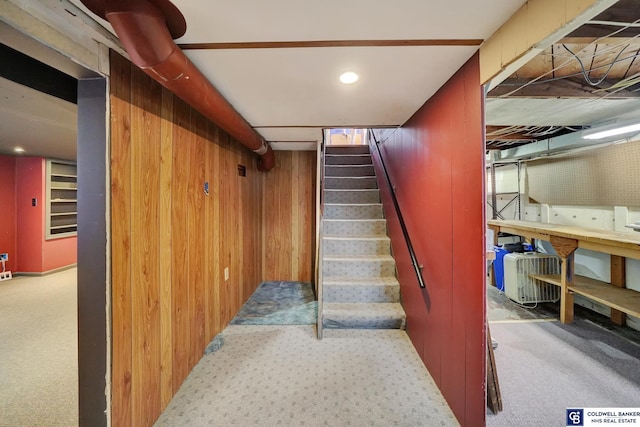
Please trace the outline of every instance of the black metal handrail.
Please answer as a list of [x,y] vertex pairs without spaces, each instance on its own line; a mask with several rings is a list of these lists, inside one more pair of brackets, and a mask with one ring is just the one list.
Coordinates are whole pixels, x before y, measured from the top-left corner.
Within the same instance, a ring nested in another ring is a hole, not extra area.
[[386,179],[394,205],[395,209],[407,246],[420,288],[425,288],[426,286],[422,273],[423,265],[419,264],[414,250],[411,241],[395,192],[395,189],[391,182],[386,166],[379,147],[379,142],[371,128],[368,133],[371,135]]

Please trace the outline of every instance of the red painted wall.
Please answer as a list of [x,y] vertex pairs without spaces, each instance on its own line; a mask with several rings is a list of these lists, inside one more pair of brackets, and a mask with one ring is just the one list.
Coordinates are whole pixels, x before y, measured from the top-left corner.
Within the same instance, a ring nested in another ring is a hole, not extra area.
[[[76,263],[77,257],[77,237],[49,240],[45,240],[46,187],[45,182],[45,176],[46,172],[45,159],[29,157],[16,158],[16,181],[15,192],[17,223],[16,243],[17,261],[16,272],[41,273]],[[32,198],[37,198],[37,206],[32,206]]]
[[43,271],[45,272],[77,263],[77,236],[73,236],[69,237],[43,241]]
[[424,265],[423,274],[426,284],[426,290],[420,289],[414,272],[377,155],[374,157],[400,281],[403,302],[408,319],[408,332],[415,347],[461,424],[467,426],[484,426],[486,413],[485,382],[486,356],[485,274],[484,153],[482,92],[479,77],[478,55],[476,54],[403,126],[388,137],[381,146],[381,152],[391,178],[419,263]]
[[[40,158],[24,157],[17,159],[17,182],[16,191],[18,226],[17,240],[18,256],[18,265],[17,270],[21,272],[43,272],[43,252],[42,245],[44,234],[44,204],[45,182],[44,159]],[[31,198],[37,198],[38,202],[36,207],[31,206]]]
[[12,271],[16,271],[17,259],[16,234],[16,203],[15,196],[16,174],[16,164],[15,157],[4,156],[0,156],[0,253],[9,253],[9,260],[6,265],[7,270]]

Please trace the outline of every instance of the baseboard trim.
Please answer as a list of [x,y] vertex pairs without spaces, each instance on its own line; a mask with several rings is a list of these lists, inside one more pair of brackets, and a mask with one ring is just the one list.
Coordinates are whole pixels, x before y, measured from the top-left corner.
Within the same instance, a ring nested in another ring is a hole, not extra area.
[[14,272],[13,275],[14,277],[19,276],[24,276],[37,277],[44,276],[60,272],[71,269],[77,267],[77,263],[76,263],[68,265],[43,272]]

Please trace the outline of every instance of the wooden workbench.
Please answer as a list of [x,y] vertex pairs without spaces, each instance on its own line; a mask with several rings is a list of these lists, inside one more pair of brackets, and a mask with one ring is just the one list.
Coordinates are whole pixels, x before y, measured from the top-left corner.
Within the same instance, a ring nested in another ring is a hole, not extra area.
[[[588,298],[611,307],[611,318],[615,323],[624,324],[626,314],[640,318],[640,292],[625,288],[626,276],[626,258],[640,259],[640,233],[628,233],[526,221],[504,220],[488,220],[488,227],[494,230],[495,244],[499,232],[519,235],[528,238],[549,241],[562,260],[561,275],[535,275],[531,277],[561,287],[560,312],[560,319],[564,324],[573,321],[573,293],[578,293]],[[574,252],[579,248],[611,254],[611,283],[603,282],[574,274]]]

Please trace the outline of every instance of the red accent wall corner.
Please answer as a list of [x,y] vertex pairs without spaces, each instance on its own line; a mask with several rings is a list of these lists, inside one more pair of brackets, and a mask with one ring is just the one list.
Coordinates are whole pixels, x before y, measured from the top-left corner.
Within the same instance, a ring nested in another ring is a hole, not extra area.
[[16,182],[16,158],[9,156],[0,156],[0,253],[8,253],[9,259],[6,265],[6,269],[10,271],[16,271],[17,259],[16,234],[17,230],[16,215],[16,198],[15,194]]

